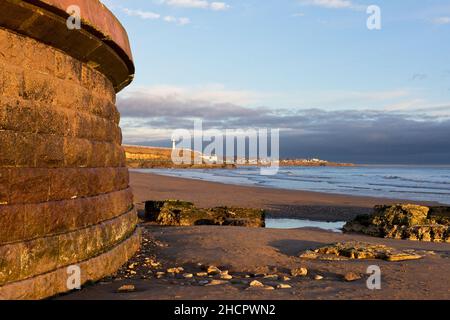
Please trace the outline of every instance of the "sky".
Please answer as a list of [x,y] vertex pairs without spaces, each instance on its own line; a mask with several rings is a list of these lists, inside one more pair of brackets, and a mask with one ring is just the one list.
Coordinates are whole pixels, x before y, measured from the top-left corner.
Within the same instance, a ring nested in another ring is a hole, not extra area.
[[[172,130],[181,128],[192,129],[194,119],[202,119],[206,129],[280,128],[281,132],[281,157],[320,157],[328,160],[364,163],[395,163],[450,164],[450,2],[446,0],[373,0],[369,2],[353,0],[102,0],[115,14],[127,30],[130,38],[136,69],[135,81],[118,95],[118,107],[122,115],[121,125],[125,144],[170,145]],[[368,5],[377,5],[381,11],[381,30],[368,30]]]

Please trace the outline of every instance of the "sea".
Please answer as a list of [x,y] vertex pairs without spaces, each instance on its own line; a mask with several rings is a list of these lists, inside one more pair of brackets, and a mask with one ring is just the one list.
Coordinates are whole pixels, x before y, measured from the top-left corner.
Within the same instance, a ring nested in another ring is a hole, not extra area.
[[[427,201],[438,202],[444,205],[450,205],[450,166],[379,165],[366,165],[351,167],[281,167],[276,175],[270,176],[264,176],[260,174],[260,167],[242,167],[234,169],[138,169],[133,171],[148,172],[170,176],[237,185],[266,187],[283,189],[312,191],[325,193],[386,198],[417,201]],[[310,223],[303,221],[268,221],[276,228],[286,228],[296,226],[314,226],[315,221]],[[323,225],[323,229],[335,230],[337,225]]]

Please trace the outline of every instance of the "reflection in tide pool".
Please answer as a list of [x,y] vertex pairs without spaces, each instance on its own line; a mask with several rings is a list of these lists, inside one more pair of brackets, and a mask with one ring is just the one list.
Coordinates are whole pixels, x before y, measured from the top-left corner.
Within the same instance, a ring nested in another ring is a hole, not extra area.
[[345,222],[327,222],[315,221],[292,219],[266,219],[266,228],[279,229],[284,229],[307,228],[318,228],[335,232],[341,232]]

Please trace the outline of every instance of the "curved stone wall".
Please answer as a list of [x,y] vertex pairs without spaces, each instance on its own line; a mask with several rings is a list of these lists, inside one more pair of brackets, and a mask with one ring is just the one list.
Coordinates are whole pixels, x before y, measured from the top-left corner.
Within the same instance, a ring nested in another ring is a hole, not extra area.
[[[67,291],[67,266],[78,265],[81,269],[81,282],[97,280],[113,272],[128,260],[139,247],[139,235],[136,228],[137,218],[133,205],[119,125],[119,114],[115,106],[115,93],[131,81],[133,71],[128,41],[122,27],[106,8],[95,0],[88,0],[96,11],[83,7],[86,1],[70,0],[71,4],[80,4],[88,17],[95,17],[104,23],[94,33],[90,29],[68,30],[65,23],[67,17],[62,9],[63,0],[27,1],[0,0],[0,299],[39,299]],[[40,32],[30,28],[38,15],[42,30],[47,25],[54,28],[55,37],[49,37],[48,32]],[[94,53],[82,42],[70,43],[69,39],[83,40],[87,35],[97,48]],[[84,24],[95,28],[95,21],[83,20]],[[113,36],[107,33],[112,30],[120,30]],[[105,32],[105,37],[97,37],[100,32]]]

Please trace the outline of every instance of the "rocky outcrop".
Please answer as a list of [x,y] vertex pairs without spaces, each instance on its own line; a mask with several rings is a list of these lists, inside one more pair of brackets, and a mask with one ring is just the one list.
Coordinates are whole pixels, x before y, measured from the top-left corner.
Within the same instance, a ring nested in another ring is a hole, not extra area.
[[[129,259],[139,247],[139,233],[136,228],[137,218],[133,203],[119,125],[120,115],[115,105],[116,93],[131,81],[134,71],[127,35],[115,17],[98,0],[36,0],[30,1],[0,0],[0,254],[0,299],[36,299],[48,297],[71,289],[67,284],[69,266],[79,266],[81,284],[101,278],[113,272]],[[77,5],[82,13],[82,29],[69,30],[66,24],[67,16],[66,9],[71,5]]]
[[193,203],[175,200],[168,200],[166,201],[147,201],[145,205],[145,218],[149,221],[155,222],[161,225],[168,226],[183,226],[206,225],[231,226],[256,227],[265,227],[265,214],[264,210],[256,209],[224,207],[219,207],[206,209],[196,208]]
[[399,239],[403,239],[433,242],[450,242],[450,212],[449,208],[443,207],[428,207],[408,204],[404,205],[400,205],[390,206],[376,206],[372,215],[361,215],[349,222],[344,227],[344,232],[350,232],[361,233],[377,237],[381,237]]
[[342,242],[318,248],[318,249],[307,251],[301,254],[300,257],[306,259],[333,260],[329,257],[341,257],[345,259],[378,259],[395,262],[394,261],[414,260],[422,258],[422,256],[410,250],[404,251],[397,250],[383,245],[374,244],[359,242]]

